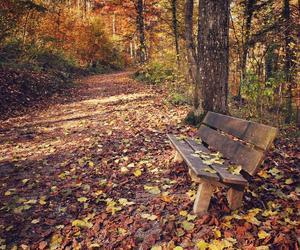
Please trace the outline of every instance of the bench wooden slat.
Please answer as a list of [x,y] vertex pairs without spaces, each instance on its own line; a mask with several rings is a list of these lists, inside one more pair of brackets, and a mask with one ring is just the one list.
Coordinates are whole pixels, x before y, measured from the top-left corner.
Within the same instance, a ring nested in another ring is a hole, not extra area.
[[248,172],[251,176],[255,173],[257,168],[261,163],[264,155],[264,151],[257,150],[241,143],[242,142],[232,140],[232,139],[225,135],[223,135],[217,131],[211,128],[204,125],[201,125],[198,131],[200,138],[211,147],[216,150],[221,152],[225,157],[235,164],[242,165],[244,171]]
[[275,138],[278,132],[278,129],[273,127],[253,122],[251,122],[241,119],[220,114],[212,112],[208,112],[203,121],[203,123],[209,126],[220,130],[224,132],[254,145],[262,149],[263,150],[267,150]]
[[276,128],[252,122],[249,122],[249,124],[247,130],[246,130],[244,135],[241,139],[247,142],[251,143],[264,150],[268,150],[272,144],[278,133],[278,129]]
[[218,181],[220,181],[220,177],[216,174],[210,173],[203,170],[208,167],[206,166],[208,165],[204,165],[199,157],[194,156],[193,157],[194,151],[188,144],[185,140],[179,140],[173,135],[167,134],[169,135],[167,135],[170,140],[172,144],[176,149],[189,167],[194,171],[197,176]]
[[203,121],[203,123],[209,126],[223,131],[236,137],[241,138],[244,134],[248,126],[248,121],[243,120],[241,119],[235,118],[220,114],[212,112],[208,112]]
[[[212,164],[211,166],[214,170],[218,172],[218,173],[221,177],[223,183],[231,184],[246,185],[248,184],[247,180],[242,177],[244,176],[240,175],[234,175],[230,173],[227,169],[228,166],[230,165],[228,161],[225,161],[223,165]],[[195,140],[190,139],[186,139],[186,140],[192,148],[196,151],[201,151],[207,153],[211,153],[209,149],[204,146],[203,144],[199,144],[194,141]]]

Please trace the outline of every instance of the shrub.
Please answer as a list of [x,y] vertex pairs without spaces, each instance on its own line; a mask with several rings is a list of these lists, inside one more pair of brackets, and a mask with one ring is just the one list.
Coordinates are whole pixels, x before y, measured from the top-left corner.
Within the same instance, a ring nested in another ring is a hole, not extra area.
[[173,69],[172,68],[158,62],[153,62],[141,67],[134,75],[135,79],[145,82],[149,84],[158,84],[162,83],[166,81],[175,81],[176,77],[176,76]]

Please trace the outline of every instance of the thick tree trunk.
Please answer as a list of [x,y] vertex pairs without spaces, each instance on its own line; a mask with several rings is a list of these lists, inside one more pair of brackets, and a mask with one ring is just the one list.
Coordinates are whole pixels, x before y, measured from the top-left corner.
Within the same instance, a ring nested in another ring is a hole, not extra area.
[[242,54],[241,69],[241,75],[239,88],[238,93],[238,97],[240,100],[241,96],[241,89],[242,85],[246,78],[246,72],[247,60],[249,49],[250,30],[251,30],[252,19],[254,10],[254,6],[256,2],[256,0],[247,0],[244,12],[244,19],[246,20],[244,41],[243,42]]
[[144,17],[144,11],[143,0],[137,0],[137,19],[136,21],[137,25],[137,29],[139,33],[140,49],[139,47],[140,59],[140,63],[143,64],[145,63],[146,59],[146,53],[145,36]]
[[171,0],[172,10],[172,25],[174,36],[175,44],[176,56],[176,60],[179,65],[179,38],[178,29],[177,12],[177,0]]
[[200,80],[199,83],[202,89],[202,93],[203,101],[202,105],[204,112],[213,111],[226,114],[228,111],[228,106],[227,102],[228,90],[229,54],[229,0],[199,0],[199,24],[198,47],[198,56]]

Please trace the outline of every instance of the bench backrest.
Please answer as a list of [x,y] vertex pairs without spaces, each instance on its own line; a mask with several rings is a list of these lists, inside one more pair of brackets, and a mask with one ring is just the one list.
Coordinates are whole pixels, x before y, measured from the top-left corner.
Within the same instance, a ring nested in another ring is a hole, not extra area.
[[198,134],[202,140],[214,149],[219,151],[227,158],[236,164],[242,165],[244,171],[248,172],[251,175],[255,174],[256,170],[263,160],[265,151],[269,149],[278,132],[277,128],[245,120],[216,113],[212,112],[208,112],[203,121],[198,131]]

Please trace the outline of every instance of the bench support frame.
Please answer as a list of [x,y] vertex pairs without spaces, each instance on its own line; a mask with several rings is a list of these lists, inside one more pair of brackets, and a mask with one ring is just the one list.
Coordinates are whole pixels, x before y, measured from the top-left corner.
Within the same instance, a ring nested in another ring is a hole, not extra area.
[[201,215],[205,214],[207,212],[214,189],[214,186],[212,185],[208,182],[205,181],[199,184],[197,192],[196,197],[194,204],[193,209],[194,214]]
[[230,209],[234,210],[240,208],[242,205],[244,191],[244,187],[230,187],[227,193],[227,199]]

